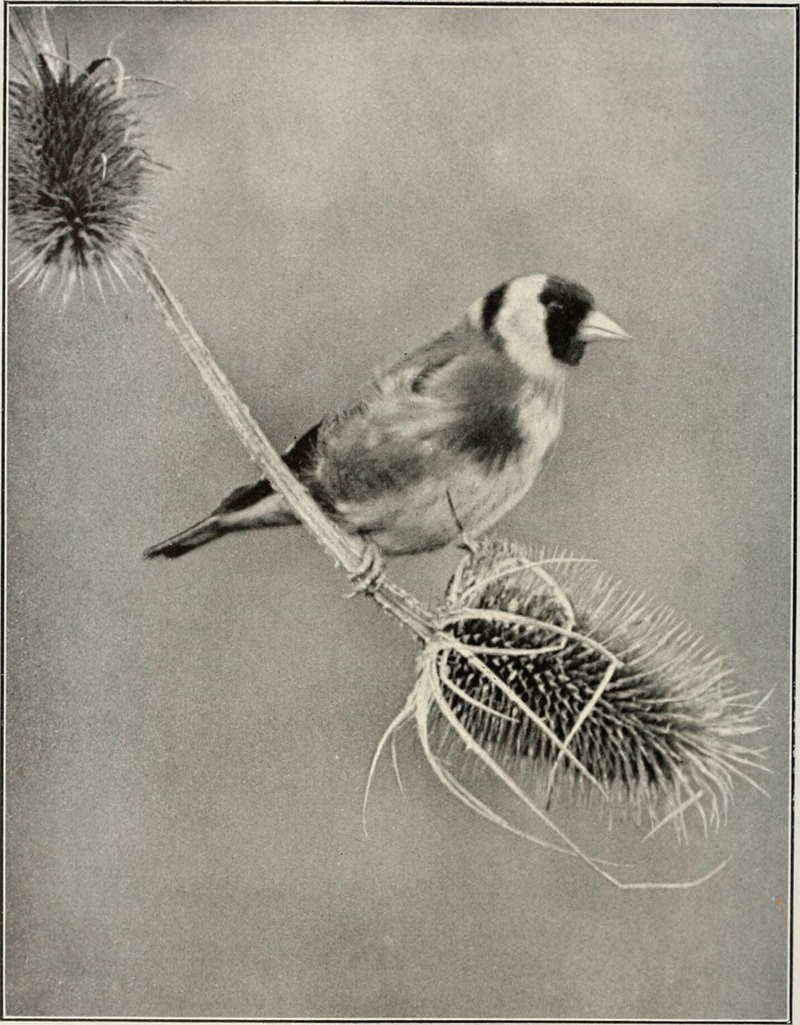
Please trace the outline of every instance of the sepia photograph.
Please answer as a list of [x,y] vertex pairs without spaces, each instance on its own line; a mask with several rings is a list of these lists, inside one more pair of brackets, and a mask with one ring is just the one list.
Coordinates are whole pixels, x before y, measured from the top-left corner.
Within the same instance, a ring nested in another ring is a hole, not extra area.
[[386,4],[356,3],[7,4],[5,125],[4,1018],[11,1019],[686,1021],[790,1021],[793,815],[797,5]]

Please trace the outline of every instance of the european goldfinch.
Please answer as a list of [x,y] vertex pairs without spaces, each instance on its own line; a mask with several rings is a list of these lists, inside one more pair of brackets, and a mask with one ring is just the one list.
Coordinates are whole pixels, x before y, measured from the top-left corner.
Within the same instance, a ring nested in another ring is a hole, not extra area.
[[[387,555],[433,550],[461,537],[481,534],[520,501],[539,474],[561,432],[567,367],[578,365],[589,341],[630,338],[613,320],[595,309],[592,295],[583,287],[559,277],[538,274],[510,279],[473,304],[457,325],[397,362],[365,388],[357,401],[322,419],[285,452],[283,460],[327,513],[349,531],[361,533]],[[178,557],[228,532],[298,523],[285,502],[265,478],[233,490],[210,515],[188,529],[146,550],[145,557]]]

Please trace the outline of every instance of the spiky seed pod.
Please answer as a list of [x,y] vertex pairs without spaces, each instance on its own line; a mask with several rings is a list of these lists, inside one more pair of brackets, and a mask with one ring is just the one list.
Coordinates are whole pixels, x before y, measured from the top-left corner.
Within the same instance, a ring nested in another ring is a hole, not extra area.
[[650,834],[671,821],[679,838],[686,837],[688,811],[695,810],[705,831],[725,819],[736,777],[760,788],[747,771],[762,769],[762,754],[742,741],[758,729],[759,704],[749,695],[737,693],[724,662],[708,650],[699,636],[671,612],[607,577],[593,561],[542,549],[529,551],[508,541],[484,540],[467,554],[450,583],[436,633],[423,647],[415,690],[380,744],[404,721],[413,717],[428,761],[448,788],[477,812],[510,829],[511,824],[468,789],[464,758],[495,776],[576,854],[621,886],[561,833],[545,812],[551,803],[575,798],[599,805],[610,819],[628,816],[651,825]]
[[15,278],[22,284],[39,281],[43,286],[54,270],[59,271],[60,286],[66,299],[75,283],[91,273],[102,291],[99,272],[120,277],[136,250],[143,180],[154,164],[143,147],[136,114],[122,90],[124,74],[118,58],[107,56],[94,61],[83,70],[74,69],[68,60],[47,51],[40,32],[36,35],[18,12],[11,29],[25,64],[20,80],[9,82],[8,159],[8,190],[11,233],[19,248],[16,258],[20,265]]
[[[508,542],[487,542],[466,558],[448,588],[448,605],[477,610],[448,615],[441,632],[459,643],[449,651],[440,639],[442,672],[463,696],[447,684],[446,699],[473,738],[506,764],[528,765],[535,774],[559,764],[553,782],[614,801],[622,810],[632,807],[638,819],[644,811],[653,824],[690,801],[708,824],[718,825],[728,809],[735,777],[750,779],[743,767],[760,768],[759,755],[736,739],[760,729],[751,696],[737,693],[723,659],[710,652],[698,635],[669,609],[634,593],[599,570],[595,562],[541,550],[530,553]],[[488,680],[468,653],[475,653],[491,672]],[[529,708],[550,729],[548,734],[526,713]],[[674,819],[679,836],[685,831],[682,813]],[[572,760],[559,745],[568,738]],[[502,654],[509,647],[524,654]]]

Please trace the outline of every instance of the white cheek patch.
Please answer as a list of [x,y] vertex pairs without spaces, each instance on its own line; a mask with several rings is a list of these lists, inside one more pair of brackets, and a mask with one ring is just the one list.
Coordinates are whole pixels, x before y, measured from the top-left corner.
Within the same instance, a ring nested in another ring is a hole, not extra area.
[[551,375],[556,365],[548,344],[545,321],[546,311],[538,298],[545,286],[546,278],[540,275],[515,279],[509,284],[502,307],[496,317],[495,328],[504,340],[506,353],[531,377]]

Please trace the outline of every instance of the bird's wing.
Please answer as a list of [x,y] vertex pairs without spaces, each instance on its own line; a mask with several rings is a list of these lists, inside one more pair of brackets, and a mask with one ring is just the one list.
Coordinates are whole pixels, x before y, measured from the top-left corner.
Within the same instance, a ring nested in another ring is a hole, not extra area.
[[377,378],[359,401],[324,420],[319,435],[312,491],[330,507],[339,508],[387,494],[396,495],[426,478],[446,477],[457,454],[447,441],[456,433],[463,409],[458,389],[449,387],[450,376],[458,377],[460,366],[465,363],[473,340],[456,329],[402,358]]
[[407,390],[411,393],[419,394],[425,391],[427,385],[435,374],[453,361],[467,353],[470,341],[464,333],[454,329],[445,333],[408,354],[393,364],[378,378],[377,383],[379,387],[391,382],[395,390]]
[[225,497],[222,501],[212,512],[211,516],[239,511],[247,508],[273,493],[272,485],[265,477],[254,483],[238,487]]
[[[350,495],[351,490],[358,494],[399,486],[404,477],[420,476],[429,457],[419,446],[455,414],[428,397],[430,387],[440,371],[453,364],[468,351],[471,340],[466,332],[453,329],[408,354],[380,374],[360,400],[321,421],[304,434],[282,456],[289,468],[324,506],[332,508],[336,500]],[[230,513],[245,509],[273,493],[274,489],[265,477],[253,483],[236,488],[214,509],[214,514]]]

